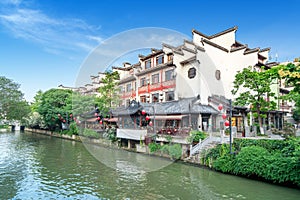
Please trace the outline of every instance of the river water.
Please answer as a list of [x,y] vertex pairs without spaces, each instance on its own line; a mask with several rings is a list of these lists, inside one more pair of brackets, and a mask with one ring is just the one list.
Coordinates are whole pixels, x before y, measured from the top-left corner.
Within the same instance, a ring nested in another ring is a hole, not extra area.
[[[81,143],[47,136],[30,133],[0,133],[0,199],[121,199],[131,200],[136,199],[150,200],[157,199],[184,199],[188,200],[199,199],[260,199],[267,200],[300,199],[300,190],[278,186],[261,182],[219,173],[206,169],[178,163],[172,163],[158,169],[150,171],[134,170],[135,161],[140,154],[128,152],[123,152],[122,157],[114,157],[114,163],[119,163],[118,167],[112,167],[96,158],[87,149],[85,145]],[[151,156],[143,155],[149,163],[156,163],[159,158]],[[98,148],[97,154],[103,156],[102,154],[108,155],[105,149]],[[130,163],[126,164],[124,157],[130,157]],[[118,154],[123,151],[119,150]]]

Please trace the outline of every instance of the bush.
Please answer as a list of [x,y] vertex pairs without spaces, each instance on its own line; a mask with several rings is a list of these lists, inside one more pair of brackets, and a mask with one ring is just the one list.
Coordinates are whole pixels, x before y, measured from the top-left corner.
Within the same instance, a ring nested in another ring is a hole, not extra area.
[[90,138],[96,138],[96,139],[100,138],[99,132],[98,134],[96,131],[95,131],[91,129],[84,129],[83,134],[83,136]]
[[200,139],[203,140],[207,137],[207,134],[205,132],[194,130],[193,129],[190,133],[190,136],[188,138],[188,142],[190,143],[195,142],[199,142]]
[[172,144],[174,145],[169,145],[168,152],[169,150],[169,154],[171,158],[172,159],[180,159],[182,154],[182,148],[180,144]]
[[75,134],[73,135],[78,135],[79,131],[77,124],[74,122],[72,122],[69,127],[70,134],[72,135]]
[[300,138],[291,137],[291,138],[284,140],[264,140],[236,139],[234,142],[233,149],[237,149],[233,155],[229,154],[229,145],[227,144],[218,145],[208,151],[203,160],[203,163],[209,165],[211,160],[213,168],[222,172],[251,177],[257,177],[277,183],[281,183],[300,186]]
[[239,153],[236,157],[233,172],[235,174],[239,174],[247,176],[251,176],[254,175],[262,177],[266,174],[266,170],[268,163],[269,165],[268,158],[270,154],[265,148],[257,146],[250,146],[248,147],[244,147]]
[[153,143],[149,143],[148,145],[150,152],[153,152],[151,153],[156,152],[159,150],[160,150],[161,147],[162,146],[156,143],[152,142]]
[[108,129],[104,135],[105,137],[113,142],[116,142],[118,140],[116,136],[116,129],[115,128],[112,128]]

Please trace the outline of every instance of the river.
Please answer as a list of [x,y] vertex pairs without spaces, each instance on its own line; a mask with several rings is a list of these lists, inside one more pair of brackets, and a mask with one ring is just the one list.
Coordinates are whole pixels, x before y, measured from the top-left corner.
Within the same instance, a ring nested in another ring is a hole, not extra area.
[[[140,154],[118,150],[114,150],[119,156],[113,157],[107,153],[107,149],[96,147],[98,153],[92,152],[82,143],[31,133],[0,133],[0,199],[106,199],[124,199],[129,200],[142,199],[146,200],[161,199],[184,199],[188,200],[199,199],[262,199],[267,200],[300,199],[300,190],[284,187],[215,172],[207,169],[179,163],[171,163],[155,170],[140,170],[134,167],[136,160],[141,160]],[[147,163],[165,162],[167,160],[146,155],[142,155],[143,159],[147,159]],[[115,163],[115,167],[111,166],[102,160],[107,155],[109,161]],[[101,157],[92,156],[96,154]]]

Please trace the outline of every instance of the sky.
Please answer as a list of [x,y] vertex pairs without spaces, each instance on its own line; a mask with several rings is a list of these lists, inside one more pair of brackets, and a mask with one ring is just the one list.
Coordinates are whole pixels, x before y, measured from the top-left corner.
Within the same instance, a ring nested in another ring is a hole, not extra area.
[[0,76],[4,76],[21,85],[20,89],[25,95],[25,100],[32,101],[38,90],[46,91],[51,88],[55,88],[61,84],[67,86],[75,86],[76,79],[87,58],[95,48],[105,43],[108,39],[132,29],[139,29],[147,27],[154,27],[172,30],[191,37],[191,30],[195,29],[207,35],[214,34],[237,25],[238,29],[236,34],[237,40],[251,47],[271,47],[270,55],[273,61],[291,61],[300,56],[300,18],[299,14],[300,2],[296,0],[274,1],[255,0],[247,1],[200,1],[186,1],[181,0],[161,1],[157,0],[147,1],[125,1],[71,0],[56,1],[52,0],[0,0]]

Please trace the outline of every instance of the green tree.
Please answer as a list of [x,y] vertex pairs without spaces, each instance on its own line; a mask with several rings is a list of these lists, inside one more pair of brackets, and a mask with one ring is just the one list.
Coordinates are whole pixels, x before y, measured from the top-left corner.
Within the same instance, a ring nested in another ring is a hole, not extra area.
[[[268,110],[272,110],[276,109],[276,102],[271,100],[273,96],[275,98],[275,94],[271,89],[271,84],[277,84],[277,77],[278,77],[277,73],[272,70],[263,70],[263,68],[261,72],[254,71],[251,67],[245,68],[237,73],[235,77],[234,84],[234,88],[231,94],[239,96],[235,100],[235,105],[244,106],[251,105],[251,110],[255,118],[257,118],[259,123],[260,129],[263,135],[262,122],[262,118],[266,118],[266,113]],[[239,90],[241,92],[238,94]]]
[[100,96],[97,100],[99,108],[103,114],[107,114],[110,109],[119,104],[119,91],[118,84],[117,80],[119,80],[119,74],[117,71],[113,72],[108,71],[108,72],[105,73],[105,77],[102,79],[103,87],[102,85],[99,89]]
[[12,81],[12,80],[2,76],[0,76],[0,121],[1,119],[14,120],[21,120],[26,117],[30,112],[30,108],[28,102],[26,102],[23,98],[23,94],[19,89],[20,85]]
[[31,111],[33,112],[37,112],[39,107],[40,107],[42,99],[43,93],[41,90],[39,90],[34,97],[34,101],[32,102],[30,108],[31,106]]
[[45,122],[46,127],[50,130],[54,130],[60,128],[61,124],[62,121],[70,119],[69,116],[72,112],[72,91],[70,90],[56,89],[51,89],[43,93],[40,106],[38,107],[38,111],[42,116]]
[[78,115],[90,112],[95,109],[96,96],[92,95],[83,95],[77,92],[74,92],[72,98],[72,102],[73,114],[74,116],[78,116]]
[[300,66],[299,62],[298,64],[289,63],[286,65],[280,65],[275,69],[277,70],[280,77],[280,78],[284,80],[284,84],[288,87],[292,87],[293,89],[286,95],[282,97],[283,99],[293,101],[295,102],[295,108],[293,111],[293,116],[295,120],[299,122],[300,120]]

